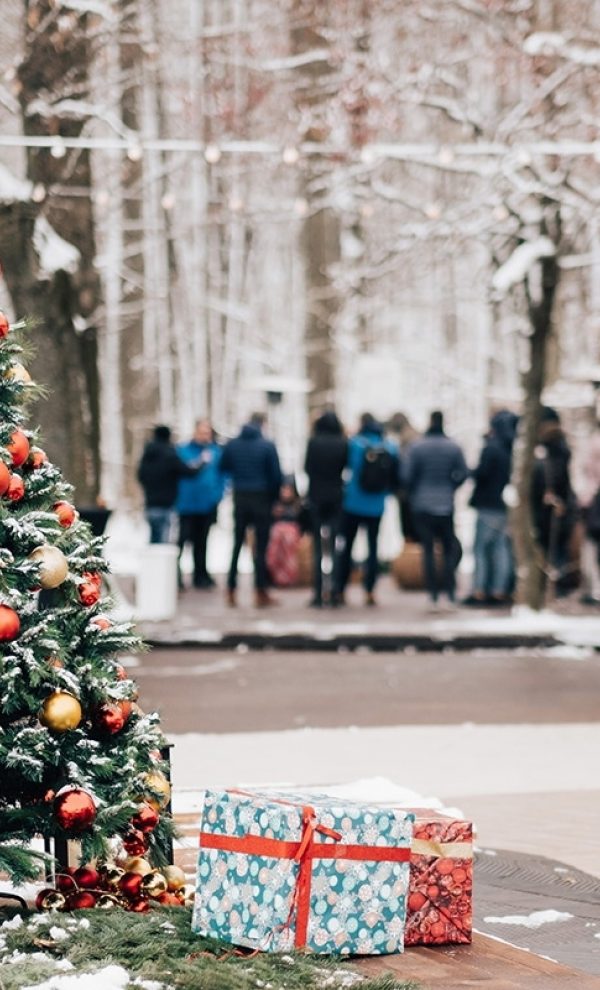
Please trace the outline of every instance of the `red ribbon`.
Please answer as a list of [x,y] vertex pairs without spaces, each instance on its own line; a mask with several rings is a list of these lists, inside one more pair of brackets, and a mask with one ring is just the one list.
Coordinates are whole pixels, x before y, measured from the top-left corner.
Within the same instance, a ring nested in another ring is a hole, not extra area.
[[[341,844],[341,834],[318,823],[315,811],[310,805],[302,806],[302,834],[299,842],[290,842],[248,834],[244,836],[232,836],[218,833],[200,832],[200,848],[222,850],[235,853],[241,853],[269,858],[292,859],[300,865],[289,913],[283,929],[291,929],[295,917],[295,948],[301,948],[306,945],[310,906],[312,875],[312,860],[317,859],[341,859],[378,862],[406,862],[410,860],[410,849],[406,848]],[[332,839],[333,843],[315,842],[316,833]],[[292,804],[292,802],[278,801],[277,803]]]

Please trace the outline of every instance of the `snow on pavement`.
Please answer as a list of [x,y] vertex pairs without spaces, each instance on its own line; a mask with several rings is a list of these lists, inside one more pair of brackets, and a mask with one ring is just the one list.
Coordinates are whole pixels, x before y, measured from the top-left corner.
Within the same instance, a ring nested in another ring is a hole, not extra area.
[[522,926],[531,929],[536,929],[546,924],[570,920],[574,917],[569,912],[560,912],[554,909],[546,909],[548,910],[536,911],[528,915],[489,916],[484,918],[484,922],[490,924],[499,924],[517,926]]

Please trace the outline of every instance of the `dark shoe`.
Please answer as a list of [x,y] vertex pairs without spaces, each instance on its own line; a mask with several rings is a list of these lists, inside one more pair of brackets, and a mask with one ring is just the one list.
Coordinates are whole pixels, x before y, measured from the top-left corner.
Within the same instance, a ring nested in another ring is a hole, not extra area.
[[227,589],[226,594],[226,602],[229,607],[236,607],[237,603],[236,598],[236,593],[235,589]]
[[207,590],[216,587],[216,582],[208,575],[195,579],[194,578],[193,584],[194,588],[201,590]]
[[596,606],[600,605],[600,599],[597,598],[589,594],[585,594],[580,597],[579,601],[583,605],[592,606]]
[[322,608],[323,606],[323,602],[321,598],[313,597],[309,603],[309,607],[312,608]]
[[255,595],[255,606],[258,608],[263,608],[277,606],[280,602],[271,596],[268,592],[263,589],[257,589]]
[[330,607],[335,608],[340,607],[344,607],[346,604],[345,598],[343,592],[332,593],[329,603]]
[[365,605],[370,607],[377,605],[373,592],[366,592],[365,601]]
[[470,594],[469,596],[461,601],[461,605],[469,607],[485,607],[489,604],[489,599],[485,597],[480,597],[476,595]]
[[506,597],[496,596],[491,595],[486,598],[485,603],[487,607],[498,608],[507,608],[511,606],[512,602],[510,598]]

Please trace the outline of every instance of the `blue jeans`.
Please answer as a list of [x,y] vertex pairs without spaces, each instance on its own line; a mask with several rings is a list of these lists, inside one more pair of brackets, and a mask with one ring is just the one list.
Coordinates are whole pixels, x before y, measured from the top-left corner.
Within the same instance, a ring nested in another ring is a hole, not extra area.
[[483,595],[506,596],[510,592],[513,568],[512,546],[508,530],[508,514],[506,510],[479,509],[477,513],[476,530],[474,548],[475,568],[473,592]]
[[147,507],[145,510],[145,517],[150,527],[150,544],[162,544],[171,542],[170,538],[173,515],[173,511],[171,508],[155,507]]

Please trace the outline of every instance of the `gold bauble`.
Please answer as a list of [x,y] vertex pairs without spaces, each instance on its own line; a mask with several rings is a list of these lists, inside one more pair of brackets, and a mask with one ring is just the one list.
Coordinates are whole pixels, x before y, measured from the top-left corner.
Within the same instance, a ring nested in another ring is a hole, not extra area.
[[132,872],[140,874],[144,876],[152,872],[152,866],[148,861],[140,857],[129,857],[124,864],[126,872]]
[[21,382],[25,384],[31,382],[31,376],[25,367],[21,363],[16,362],[4,373],[4,378],[15,381]]
[[167,882],[164,876],[157,871],[154,871],[144,876],[141,887],[141,891],[143,895],[155,898],[159,896],[167,891]]
[[44,700],[39,716],[40,722],[49,729],[56,732],[63,732],[77,728],[82,719],[82,709],[78,700],[72,695],[66,692],[56,691]]
[[98,898],[96,902],[96,908],[104,910],[109,910],[119,906],[119,899],[111,893],[103,893]]
[[189,907],[193,906],[195,900],[195,896],[196,892],[195,887],[191,884],[186,884],[180,894],[183,894],[183,898],[184,906]]
[[109,887],[114,888],[118,888],[119,882],[125,871],[124,869],[118,866],[110,866],[105,869],[103,875]]
[[53,890],[54,891],[49,891],[41,901],[40,905],[43,911],[59,911],[65,908],[66,901],[65,896],[59,891]]
[[184,872],[180,867],[174,865],[170,865],[161,869],[161,872],[165,878],[170,892],[174,892],[179,890],[185,886],[186,882],[186,876]]
[[44,545],[34,549],[29,556],[29,559],[40,563],[39,576],[38,580],[41,587],[46,590],[54,589],[64,582],[68,573],[68,563],[66,558],[59,548],[49,545]]
[[166,777],[159,771],[154,771],[144,775],[144,785],[154,793],[144,793],[143,799],[157,811],[163,810],[169,804],[171,793],[171,787]]

